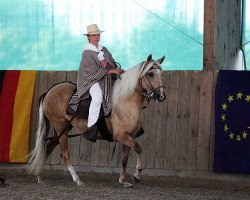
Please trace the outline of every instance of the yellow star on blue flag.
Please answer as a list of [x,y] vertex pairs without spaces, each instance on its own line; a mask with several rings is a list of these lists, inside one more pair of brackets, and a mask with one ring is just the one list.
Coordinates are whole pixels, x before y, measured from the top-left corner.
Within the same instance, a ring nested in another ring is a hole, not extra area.
[[243,94],[240,92],[239,92],[235,95],[237,95],[237,99],[242,99]]
[[246,95],[245,101],[246,100],[249,104],[250,100],[250,95]]
[[228,99],[226,99],[230,102],[231,102],[235,99],[233,99],[233,95],[229,95]]

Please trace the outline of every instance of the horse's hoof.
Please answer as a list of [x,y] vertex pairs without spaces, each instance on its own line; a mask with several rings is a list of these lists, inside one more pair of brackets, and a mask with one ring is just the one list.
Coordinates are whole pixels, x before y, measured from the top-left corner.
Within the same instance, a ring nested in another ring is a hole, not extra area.
[[43,178],[41,176],[37,176],[37,183],[39,184],[43,183]]
[[74,180],[77,185],[77,186],[81,186],[85,184],[78,178],[79,179]]
[[126,188],[133,188],[134,186],[134,185],[128,182],[124,182],[126,183],[123,183],[123,186]]
[[134,176],[132,177],[132,181],[133,183],[137,183],[141,180],[140,179]]
[[134,183],[138,183],[140,180],[140,178],[134,175],[133,174],[132,181]]
[[77,185],[78,187],[84,185],[82,181],[78,180],[80,181],[77,181]]

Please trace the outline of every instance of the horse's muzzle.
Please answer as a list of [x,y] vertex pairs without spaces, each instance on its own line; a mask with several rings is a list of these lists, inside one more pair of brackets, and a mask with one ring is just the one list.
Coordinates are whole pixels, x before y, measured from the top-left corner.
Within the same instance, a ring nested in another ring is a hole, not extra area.
[[166,95],[163,87],[161,87],[156,90],[154,92],[152,97],[157,103],[162,102],[166,99]]

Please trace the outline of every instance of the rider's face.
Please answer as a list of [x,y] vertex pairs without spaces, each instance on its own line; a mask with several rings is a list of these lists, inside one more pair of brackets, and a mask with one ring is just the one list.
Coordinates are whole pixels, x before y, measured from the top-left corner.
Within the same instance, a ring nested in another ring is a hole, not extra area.
[[98,44],[100,40],[100,34],[96,34],[94,35],[89,35],[89,42],[94,45],[97,46],[98,46]]

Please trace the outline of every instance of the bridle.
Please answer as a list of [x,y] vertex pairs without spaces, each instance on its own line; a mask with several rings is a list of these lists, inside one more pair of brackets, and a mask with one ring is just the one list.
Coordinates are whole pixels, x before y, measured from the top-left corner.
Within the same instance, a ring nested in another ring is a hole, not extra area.
[[[164,86],[160,86],[156,88],[154,88],[150,80],[149,70],[153,68],[154,69],[160,69],[162,71],[161,67],[160,66],[159,62],[153,60],[153,63],[149,62],[150,63],[145,62],[142,63],[142,67],[144,64],[144,67],[142,68],[146,69],[149,64],[151,63],[152,67],[146,72],[145,76],[147,79],[147,81],[145,80],[140,79],[139,81],[142,86],[142,81],[148,86],[149,90],[144,90],[146,89],[141,90],[137,88],[135,90],[143,96],[145,97],[146,105],[144,105],[142,109],[144,109],[148,107],[151,99],[155,99],[156,97],[156,93],[159,89],[164,88],[162,89],[166,88]],[[154,67],[155,66],[157,67]]]

